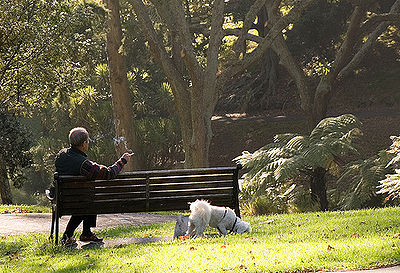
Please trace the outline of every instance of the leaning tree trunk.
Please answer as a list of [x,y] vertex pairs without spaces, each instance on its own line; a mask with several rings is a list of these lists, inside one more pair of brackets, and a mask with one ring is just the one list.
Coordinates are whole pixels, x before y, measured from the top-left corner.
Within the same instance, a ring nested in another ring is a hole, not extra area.
[[311,193],[311,197],[313,201],[318,202],[319,202],[320,208],[323,211],[327,211],[328,209],[327,191],[326,188],[326,180],[325,173],[326,175],[326,170],[322,168],[316,168],[313,172],[310,183]]
[[0,159],[0,195],[2,203],[3,204],[11,204],[13,203],[10,185],[8,180],[7,177],[7,173],[5,167],[4,168],[5,165],[1,158]]
[[112,96],[112,100],[114,116],[114,122],[116,133],[116,149],[117,155],[121,155],[129,149],[133,149],[135,153],[129,163],[125,166],[124,170],[129,171],[141,169],[142,163],[139,158],[140,152],[140,146],[135,132],[132,112],[130,91],[128,86],[126,64],[125,59],[120,50],[122,38],[122,33],[119,10],[119,0],[105,0],[106,7],[110,10],[109,19],[108,17],[107,50],[108,60],[110,75],[110,81]]

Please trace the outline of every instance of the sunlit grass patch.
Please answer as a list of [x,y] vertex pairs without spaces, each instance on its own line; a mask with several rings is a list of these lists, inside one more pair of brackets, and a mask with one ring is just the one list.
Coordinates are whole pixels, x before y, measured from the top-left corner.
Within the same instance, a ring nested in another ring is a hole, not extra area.
[[[400,263],[400,236],[400,208],[384,208],[386,209],[317,213],[289,214],[249,217],[242,219],[250,222],[252,226],[252,233],[217,237],[215,229],[206,229],[207,238],[167,241],[145,244],[125,245],[120,247],[85,250],[73,250],[62,247],[54,247],[47,240],[47,234],[2,237],[0,244],[0,269],[6,272],[173,272],[295,272],[325,270],[354,269],[377,267]],[[162,224],[99,230],[99,234],[106,238],[173,236],[174,222]]]

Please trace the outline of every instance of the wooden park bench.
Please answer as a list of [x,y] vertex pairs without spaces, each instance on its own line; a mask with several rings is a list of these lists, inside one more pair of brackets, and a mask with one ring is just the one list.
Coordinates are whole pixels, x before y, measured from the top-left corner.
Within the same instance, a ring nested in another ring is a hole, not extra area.
[[189,202],[193,202],[197,199],[209,200],[212,205],[229,207],[235,210],[236,214],[240,217],[238,194],[239,190],[238,181],[238,175],[241,165],[236,167],[226,167],[190,169],[140,171],[121,173],[116,178],[109,180],[87,180],[84,176],[54,175],[55,183],[55,197],[53,201],[53,209],[50,239],[53,237],[55,227],[55,244],[58,244],[59,220],[63,215],[80,215],[149,212],[189,210]]

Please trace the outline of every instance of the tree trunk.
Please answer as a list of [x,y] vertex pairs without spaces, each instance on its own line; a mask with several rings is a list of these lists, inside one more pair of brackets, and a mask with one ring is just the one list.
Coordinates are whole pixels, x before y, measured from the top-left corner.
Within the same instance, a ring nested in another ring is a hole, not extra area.
[[7,178],[7,174],[3,160],[0,157],[0,195],[2,203],[3,204],[11,204],[13,203],[10,185],[8,180]]
[[117,155],[121,155],[129,149],[132,149],[135,153],[129,163],[125,166],[124,170],[129,171],[141,169],[142,165],[139,158],[141,152],[134,126],[134,117],[131,105],[132,99],[128,85],[126,64],[125,59],[121,51],[122,39],[122,33],[119,10],[119,0],[104,0],[106,7],[110,12],[107,22],[108,26],[107,39],[107,48],[108,62],[110,74],[110,83],[112,95],[112,100],[114,116],[114,123],[116,134],[115,146]]
[[[265,102],[268,98],[268,97],[276,95],[276,88],[278,77],[278,72],[279,58],[276,53],[272,49],[268,49],[265,54],[262,61],[263,68],[261,74],[262,72],[263,83],[265,92],[262,99]],[[255,27],[259,33],[259,36],[264,37],[268,33],[268,29],[266,26],[269,18],[267,8],[265,5],[258,13],[258,18],[257,23]]]
[[193,128],[192,141],[191,146],[193,147],[192,154],[193,159],[193,163],[195,167],[208,167],[208,155],[207,153],[208,149],[207,145],[206,129],[206,125],[204,115],[204,100],[201,87],[193,88],[194,89],[201,89],[199,90],[193,90],[191,98],[192,98],[192,130]]
[[326,170],[322,168],[316,168],[313,172],[310,183],[311,193],[311,199],[316,202],[319,202],[320,208],[323,212],[328,210],[328,204],[326,188],[326,180],[325,173],[326,175]]

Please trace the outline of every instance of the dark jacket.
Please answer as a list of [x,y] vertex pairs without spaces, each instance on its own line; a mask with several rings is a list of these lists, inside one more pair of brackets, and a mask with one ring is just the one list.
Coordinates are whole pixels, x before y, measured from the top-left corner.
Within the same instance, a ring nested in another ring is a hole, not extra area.
[[81,168],[85,160],[87,160],[87,155],[83,152],[76,148],[72,147],[71,147],[67,149],[63,149],[57,154],[55,164],[56,168],[56,172],[60,175],[82,175]]
[[61,150],[56,157],[55,165],[56,167],[56,171],[60,175],[82,175],[86,176],[89,180],[98,179],[111,179],[117,176],[118,172],[119,174],[123,167],[127,162],[123,157],[118,160],[112,165],[108,167],[89,160],[86,154],[78,149],[74,147],[69,147],[71,148]]

